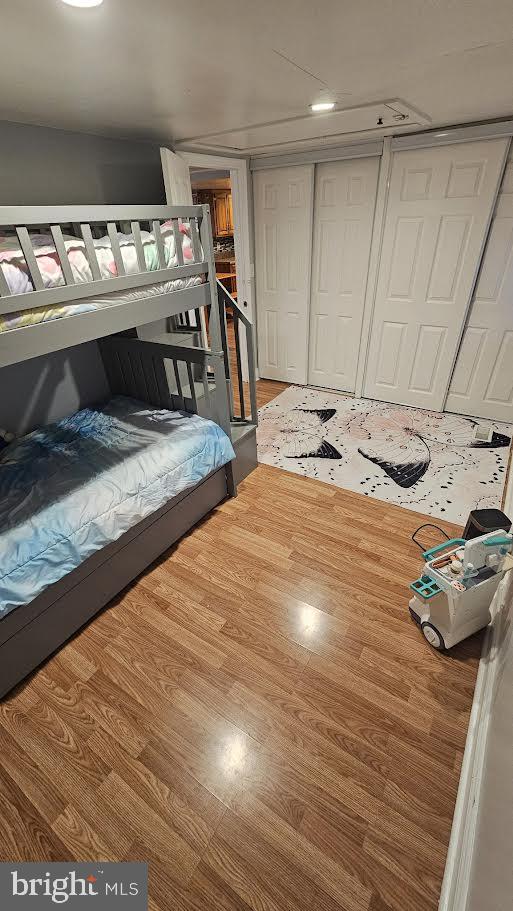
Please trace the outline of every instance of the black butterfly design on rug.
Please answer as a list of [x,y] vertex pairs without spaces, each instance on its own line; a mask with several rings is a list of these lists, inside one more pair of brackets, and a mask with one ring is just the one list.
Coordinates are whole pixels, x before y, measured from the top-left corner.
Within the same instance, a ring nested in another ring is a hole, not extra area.
[[292,411],[286,424],[282,429],[283,433],[291,434],[284,451],[284,457],[293,459],[316,458],[324,459],[341,460],[342,456],[335,446],[324,438],[323,426],[336,415],[336,409],[329,408],[313,409],[299,408]]
[[431,462],[430,446],[443,446],[451,449],[494,448],[509,447],[512,438],[494,431],[490,442],[482,442],[469,437],[469,426],[474,429],[478,422],[470,418],[444,416],[438,430],[423,427],[421,433],[415,426],[416,422],[425,424],[427,414],[432,423],[437,421],[437,413],[417,412],[411,409],[391,412],[390,427],[371,434],[369,443],[358,449],[359,454],[382,469],[400,488],[407,489],[416,484],[426,474]]

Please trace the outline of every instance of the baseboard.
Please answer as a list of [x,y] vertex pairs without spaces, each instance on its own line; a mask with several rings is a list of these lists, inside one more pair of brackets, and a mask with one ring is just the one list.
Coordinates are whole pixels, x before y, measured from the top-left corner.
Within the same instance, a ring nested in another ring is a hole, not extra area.
[[501,582],[496,593],[492,611],[493,621],[485,634],[470,718],[447,858],[438,911],[466,911],[470,882],[480,797],[485,765],[489,724],[497,674],[500,663],[500,649],[505,613],[505,603],[508,592],[508,577]]

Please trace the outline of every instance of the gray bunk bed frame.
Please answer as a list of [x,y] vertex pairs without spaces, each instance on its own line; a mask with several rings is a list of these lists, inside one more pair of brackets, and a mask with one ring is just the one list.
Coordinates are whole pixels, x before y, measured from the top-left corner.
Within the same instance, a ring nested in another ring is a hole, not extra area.
[[[231,438],[230,409],[216,280],[209,206],[155,207],[104,207],[0,208],[0,227],[16,231],[35,290],[13,296],[0,268],[0,314],[76,301],[192,275],[204,275],[204,284],[124,303],[117,302],[106,308],[0,333],[0,394],[2,394],[2,367],[87,341],[98,340],[111,393],[135,397],[155,406],[198,413],[195,377],[201,377],[204,393],[202,412],[217,422]],[[0,699],[35,669],[225,497],[237,495],[232,462],[190,489],[171,499],[166,505],[91,557],[31,602],[16,609],[0,620]],[[191,348],[136,338],[135,327],[210,305],[211,349]],[[44,289],[28,229],[50,229],[66,283],[54,289]],[[75,283],[63,239],[63,225],[78,225],[92,273],[92,281]],[[106,223],[119,275],[100,280],[91,229]],[[116,226],[128,222],[134,238],[140,272],[125,275]],[[149,222],[156,239],[160,269],[147,271],[139,226]],[[160,223],[170,220],[173,226],[178,266],[166,268]],[[178,219],[189,222],[195,263],[184,265]],[[208,382],[213,373],[215,386]]]

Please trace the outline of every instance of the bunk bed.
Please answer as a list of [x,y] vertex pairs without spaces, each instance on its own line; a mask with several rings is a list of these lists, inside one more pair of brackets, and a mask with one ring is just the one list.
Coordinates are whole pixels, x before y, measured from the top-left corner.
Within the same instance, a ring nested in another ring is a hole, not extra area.
[[[235,495],[229,402],[208,206],[176,207],[112,207],[0,208],[0,394],[5,395],[3,368],[87,342],[98,341],[110,395],[104,403],[83,400],[81,409],[0,448],[0,698],[32,671],[180,537],[228,495]],[[137,337],[137,327],[210,306],[210,348],[181,346]],[[197,377],[204,392],[200,418],[197,391]]]

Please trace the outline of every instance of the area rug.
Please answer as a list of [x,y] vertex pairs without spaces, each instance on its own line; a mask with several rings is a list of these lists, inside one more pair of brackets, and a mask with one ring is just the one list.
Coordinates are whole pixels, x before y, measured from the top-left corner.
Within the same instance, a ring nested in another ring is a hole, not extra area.
[[488,423],[470,418],[350,397],[306,387],[291,386],[259,411],[258,456],[260,462],[291,471],[430,515],[461,524],[465,523],[471,508],[500,507],[507,472],[512,425],[494,423],[491,442],[478,441],[475,436],[477,423]]

